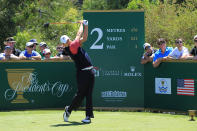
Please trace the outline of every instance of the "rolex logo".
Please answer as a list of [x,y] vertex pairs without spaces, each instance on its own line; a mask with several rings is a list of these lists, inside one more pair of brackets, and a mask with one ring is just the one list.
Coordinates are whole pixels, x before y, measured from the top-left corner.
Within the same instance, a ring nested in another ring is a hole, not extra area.
[[135,71],[135,66],[130,66],[130,71],[133,72]]
[[28,89],[31,84],[32,76],[32,71],[33,73],[34,69],[6,69],[7,73],[7,75],[8,83],[11,89],[13,89],[14,92],[16,92],[16,97],[14,97],[14,99],[10,102],[13,103],[29,103],[29,101],[23,97],[23,95],[24,91]]

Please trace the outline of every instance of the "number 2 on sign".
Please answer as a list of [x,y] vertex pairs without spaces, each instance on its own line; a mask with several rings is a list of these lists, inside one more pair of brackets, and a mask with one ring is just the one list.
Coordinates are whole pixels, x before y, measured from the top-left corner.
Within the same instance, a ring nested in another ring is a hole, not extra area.
[[96,41],[94,42],[90,48],[91,49],[103,49],[103,47],[104,43],[99,44],[101,45],[96,45],[100,40],[101,39],[103,35],[103,31],[99,28],[95,28],[91,31],[91,35],[96,31],[98,33],[98,37]]

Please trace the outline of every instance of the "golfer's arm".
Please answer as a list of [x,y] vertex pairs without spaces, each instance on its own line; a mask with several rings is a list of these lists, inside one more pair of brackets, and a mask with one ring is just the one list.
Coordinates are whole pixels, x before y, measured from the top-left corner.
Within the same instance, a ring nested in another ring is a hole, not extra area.
[[80,40],[82,36],[83,32],[83,23],[80,23],[80,26],[76,36],[75,40]]
[[88,25],[84,25],[84,29],[83,36],[81,42],[82,43],[86,41],[88,37]]

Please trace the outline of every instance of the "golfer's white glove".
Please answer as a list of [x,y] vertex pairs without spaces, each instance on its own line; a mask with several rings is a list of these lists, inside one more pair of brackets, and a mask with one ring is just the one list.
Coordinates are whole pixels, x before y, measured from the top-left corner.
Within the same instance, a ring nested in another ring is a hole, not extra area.
[[88,21],[87,20],[83,20],[83,23],[86,27],[88,25]]

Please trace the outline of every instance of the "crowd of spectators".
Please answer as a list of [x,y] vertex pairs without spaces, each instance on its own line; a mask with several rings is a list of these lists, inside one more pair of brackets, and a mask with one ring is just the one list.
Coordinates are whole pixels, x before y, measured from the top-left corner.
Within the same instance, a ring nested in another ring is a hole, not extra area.
[[[62,44],[58,44],[56,48],[55,56],[53,56],[51,51],[47,44],[45,42],[41,42],[38,44],[37,40],[36,39],[32,39],[27,42],[25,48],[26,49],[22,51],[20,50],[15,48],[16,41],[15,41],[13,37],[9,37],[5,40],[4,45],[5,45],[4,52],[2,53],[0,53],[0,59],[1,61],[14,60],[56,60],[61,59],[66,60],[71,58],[62,54],[63,52],[63,48],[64,48]],[[38,45],[40,45],[39,46],[39,50],[36,50]]]
[[157,44],[159,48],[158,50],[154,49],[149,43],[145,43],[144,45],[144,49],[145,53],[143,55],[141,59],[141,64],[145,64],[149,62],[153,62],[153,67],[158,67],[162,61],[170,60],[175,59],[183,60],[186,59],[197,59],[197,35],[195,36],[194,37],[194,47],[193,47],[190,52],[184,45],[183,47],[183,39],[179,38],[175,40],[175,43],[174,43],[176,47],[173,50],[173,47],[168,47],[165,39],[164,38],[160,38],[157,40]]

